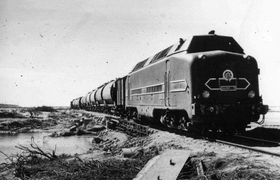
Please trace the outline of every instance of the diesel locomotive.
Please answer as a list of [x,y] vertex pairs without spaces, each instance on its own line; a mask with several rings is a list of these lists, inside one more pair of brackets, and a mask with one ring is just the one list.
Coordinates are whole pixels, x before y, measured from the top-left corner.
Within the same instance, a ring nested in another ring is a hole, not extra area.
[[185,129],[194,128],[203,130],[222,131],[244,131],[247,126],[252,122],[260,122],[261,116],[266,114],[268,110],[268,106],[263,104],[259,89],[259,82],[258,77],[260,73],[256,60],[251,56],[245,54],[243,49],[232,37],[217,35],[212,32],[206,35],[199,35],[184,39],[180,39],[179,42],[136,64],[132,71],[124,77],[116,79],[106,83],[83,96],[75,99],[71,101],[71,108],[76,109],[84,109],[92,111],[106,112],[128,117],[128,119],[147,120],[161,123],[168,127]]

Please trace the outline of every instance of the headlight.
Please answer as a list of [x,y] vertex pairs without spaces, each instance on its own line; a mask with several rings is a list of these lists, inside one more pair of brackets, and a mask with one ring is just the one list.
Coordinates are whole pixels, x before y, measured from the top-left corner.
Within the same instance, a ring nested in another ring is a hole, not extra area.
[[205,90],[205,92],[204,90],[202,94],[203,98],[209,98],[210,96],[210,95],[209,91]]
[[248,94],[249,99],[250,98],[254,98],[255,96],[255,92],[251,90]]

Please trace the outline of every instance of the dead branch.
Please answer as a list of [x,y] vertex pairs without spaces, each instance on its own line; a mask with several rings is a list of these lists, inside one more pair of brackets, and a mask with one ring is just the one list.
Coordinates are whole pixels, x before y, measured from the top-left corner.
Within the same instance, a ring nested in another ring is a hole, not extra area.
[[53,160],[58,158],[57,157],[55,154],[55,150],[52,151],[52,153],[48,152],[45,152],[35,143],[34,138],[32,135],[30,144],[31,148],[22,145],[16,146],[15,147],[21,150],[26,153],[28,153],[32,156],[33,155],[37,155],[48,158],[49,160]]
[[0,151],[0,153],[1,153],[9,160],[10,160],[11,163],[13,163],[13,159],[2,151]]

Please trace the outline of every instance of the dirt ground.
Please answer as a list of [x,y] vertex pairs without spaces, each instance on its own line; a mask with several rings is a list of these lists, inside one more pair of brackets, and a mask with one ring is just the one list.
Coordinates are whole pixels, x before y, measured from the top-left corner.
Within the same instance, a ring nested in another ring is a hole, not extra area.
[[[127,135],[122,132],[104,129],[105,121],[104,115],[82,111],[66,110],[62,110],[55,112],[39,112],[37,116],[31,117],[7,119],[0,119],[0,132],[4,133],[21,133],[33,131],[36,129],[47,129],[53,132],[53,139],[57,136],[73,136],[87,134],[92,134],[92,146],[87,153],[71,156],[66,154],[60,155],[50,154],[43,152],[31,146],[26,149],[27,153],[23,154],[19,154],[13,157],[10,164],[0,164],[0,179],[107,179],[133,179],[149,160],[169,149],[184,149],[190,151],[191,154],[178,178],[179,179],[211,179],[215,180],[224,179],[280,179],[280,158],[261,154],[204,140],[181,136],[167,132],[157,132],[145,137],[134,137]],[[198,175],[197,171],[194,165],[194,159],[202,162],[203,168],[203,174]],[[83,125],[79,124],[81,119],[83,119]]]

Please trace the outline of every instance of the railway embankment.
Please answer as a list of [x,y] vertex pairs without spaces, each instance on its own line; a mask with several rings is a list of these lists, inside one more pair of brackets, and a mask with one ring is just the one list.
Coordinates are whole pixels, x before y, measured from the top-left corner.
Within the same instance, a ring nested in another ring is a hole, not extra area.
[[[36,139],[31,137],[27,144],[23,142],[15,147],[21,150],[18,154],[13,154],[5,153],[6,156],[5,161],[0,163],[0,179],[133,179],[147,165],[149,161],[162,155],[170,163],[177,163],[169,160],[170,157],[164,156],[165,152],[172,150],[183,150],[190,153],[177,179],[200,179],[204,178],[211,179],[279,179],[280,175],[279,171],[280,163],[279,158],[250,151],[243,149],[195,138],[182,136],[177,134],[164,131],[155,131],[149,135],[135,136],[129,135],[119,130],[106,129],[107,118],[104,114],[92,113],[84,111],[62,110],[54,112],[37,112],[33,117],[15,118],[0,118],[0,129],[4,132],[12,132],[15,134],[43,131],[49,131],[48,139],[78,137],[81,142],[86,138],[90,138],[90,146],[84,152],[75,154],[67,153],[59,153],[56,151],[60,145],[58,143],[56,148],[49,150],[44,150],[44,143],[40,143],[40,139]],[[2,137],[12,135],[8,133],[0,135]],[[261,129],[261,133],[266,133],[264,129]],[[75,146],[74,142],[69,144]],[[270,135],[275,134],[274,130]],[[255,129],[256,135],[259,133]],[[157,177],[161,177],[159,173]]]

